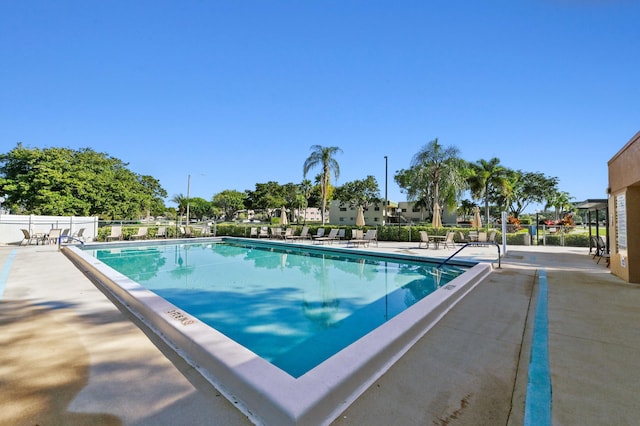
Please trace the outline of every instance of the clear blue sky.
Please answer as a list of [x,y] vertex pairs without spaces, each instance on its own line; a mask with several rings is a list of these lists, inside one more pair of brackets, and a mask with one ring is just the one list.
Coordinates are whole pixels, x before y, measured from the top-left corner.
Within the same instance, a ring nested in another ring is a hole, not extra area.
[[561,190],[569,192],[576,200],[606,197],[607,162],[640,128],[640,2],[631,0],[415,1],[51,1],[1,1],[0,7],[0,152],[8,152],[19,141],[30,147],[89,147],[128,162],[132,171],[157,177],[170,196],[187,193],[187,176],[191,175],[191,196],[208,199],[225,188],[243,191],[272,180],[282,184],[302,181],[302,166],[313,144],[340,147],[344,152],[336,157],[342,170],[337,185],[374,175],[384,196],[385,159],[388,155],[388,198],[398,201],[406,199],[392,178],[396,170],[409,167],[413,154],[435,137],[445,146],[456,146],[467,161],[498,157],[504,166],[559,177]]

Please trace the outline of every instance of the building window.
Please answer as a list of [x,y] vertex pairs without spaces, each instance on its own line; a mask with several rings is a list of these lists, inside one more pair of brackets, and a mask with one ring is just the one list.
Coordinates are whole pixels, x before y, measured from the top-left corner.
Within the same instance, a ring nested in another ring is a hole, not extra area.
[[343,212],[347,211],[347,208],[345,207],[340,207],[339,211]]
[[340,217],[339,220],[340,222],[344,222],[346,220],[342,217]]
[[377,205],[374,209],[374,211],[380,211],[380,209]]
[[419,213],[421,211],[420,207],[414,206],[412,210],[412,212],[417,213]]
[[374,219],[374,222],[378,222],[379,220],[378,216],[377,218],[376,216]]

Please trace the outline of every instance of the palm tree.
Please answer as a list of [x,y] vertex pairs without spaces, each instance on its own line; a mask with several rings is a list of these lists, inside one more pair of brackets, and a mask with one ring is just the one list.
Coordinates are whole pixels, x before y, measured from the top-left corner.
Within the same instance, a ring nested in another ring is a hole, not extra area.
[[187,197],[180,193],[181,194],[174,195],[171,199],[170,201],[176,203],[178,206],[180,214],[181,215],[185,212],[188,201]]
[[307,211],[308,203],[311,193],[313,189],[311,181],[308,179],[303,179],[303,180],[300,184],[300,192],[304,201],[303,206],[304,204],[304,224],[306,224]]
[[559,220],[560,212],[565,211],[571,209],[572,205],[571,200],[572,198],[568,192],[562,191],[552,191],[548,196],[547,202],[545,206],[545,210],[550,207],[554,207],[555,213],[555,218],[556,222]]
[[469,184],[473,197],[477,199],[484,198],[485,206],[485,221],[489,226],[489,199],[496,193],[503,193],[507,185],[506,170],[500,163],[499,159],[495,157],[487,161],[483,159],[471,164],[471,175],[468,179]]
[[413,157],[411,166],[423,188],[421,190],[422,196],[417,198],[422,199],[432,212],[436,202],[441,206],[454,206],[465,185],[463,174],[464,163],[459,157],[459,151],[455,146],[443,147],[436,138],[423,147]]
[[322,197],[321,216],[323,226],[325,223],[325,215],[327,199],[327,192],[331,179],[331,172],[333,172],[335,179],[338,179],[340,170],[338,162],[335,160],[334,155],[343,151],[338,147],[325,147],[318,145],[314,145],[311,147],[312,153],[305,161],[303,167],[303,174],[305,178],[310,169],[318,166],[322,166],[321,180],[320,184]]

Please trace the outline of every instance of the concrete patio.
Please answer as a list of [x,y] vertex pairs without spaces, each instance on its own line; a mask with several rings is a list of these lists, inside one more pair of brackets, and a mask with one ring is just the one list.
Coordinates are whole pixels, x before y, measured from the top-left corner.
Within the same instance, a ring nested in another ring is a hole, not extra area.
[[[335,425],[473,425],[523,425],[530,346],[539,272],[545,269],[548,279],[549,346],[552,388],[552,415],[554,425],[635,424],[640,416],[637,395],[640,391],[640,371],[635,362],[640,356],[640,286],[628,284],[611,275],[604,264],[596,264],[584,248],[510,246],[500,268],[477,287],[335,421]],[[117,309],[108,298],[53,246],[0,247],[0,295],[0,378],[0,425],[250,425],[250,421],[185,362],[130,315]],[[371,251],[388,251],[442,257],[454,251],[417,249],[417,243],[381,243]],[[476,260],[496,260],[496,247],[471,249],[462,254]]]

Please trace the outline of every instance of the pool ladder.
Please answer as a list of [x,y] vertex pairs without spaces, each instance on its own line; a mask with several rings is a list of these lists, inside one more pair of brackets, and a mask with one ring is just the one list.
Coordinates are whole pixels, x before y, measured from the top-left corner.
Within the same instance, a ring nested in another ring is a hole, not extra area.
[[439,264],[436,268],[439,268],[444,265],[450,260],[464,249],[469,246],[481,246],[492,245],[496,247],[498,251],[498,268],[501,268],[501,252],[499,244],[492,242],[467,242],[454,253],[446,259]]

